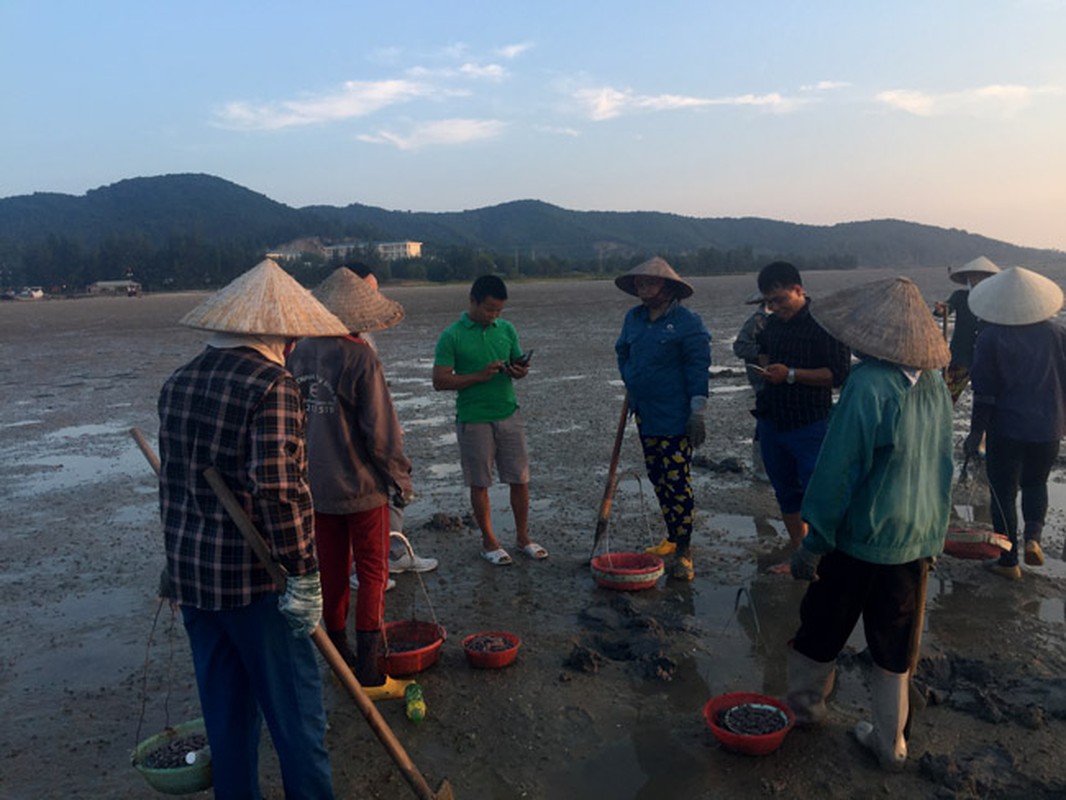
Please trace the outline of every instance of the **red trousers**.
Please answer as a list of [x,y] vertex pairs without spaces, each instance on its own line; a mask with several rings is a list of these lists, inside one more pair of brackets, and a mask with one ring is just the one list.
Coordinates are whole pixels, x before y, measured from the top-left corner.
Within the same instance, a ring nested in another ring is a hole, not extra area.
[[356,601],[355,627],[356,631],[380,631],[384,623],[385,594],[388,577],[389,522],[388,505],[370,510],[346,515],[315,513],[315,532],[323,599],[323,619],[327,631],[345,630],[349,611],[351,590],[349,580],[352,561],[354,557],[359,585]]

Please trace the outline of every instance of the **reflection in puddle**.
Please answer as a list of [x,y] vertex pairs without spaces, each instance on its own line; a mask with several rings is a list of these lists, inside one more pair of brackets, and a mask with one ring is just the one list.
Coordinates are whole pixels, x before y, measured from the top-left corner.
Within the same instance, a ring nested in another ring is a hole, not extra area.
[[393,398],[393,404],[396,409],[417,409],[426,407],[431,405],[437,400],[435,397],[427,395],[415,395],[407,397],[401,397],[399,392]]
[[750,386],[746,385],[726,386],[713,386],[709,389],[712,394],[723,394],[741,392],[750,390]]
[[402,426],[406,428],[423,427],[433,427],[447,424],[455,418],[448,416],[437,416],[435,417],[428,417],[411,420],[406,420],[402,422]]
[[39,493],[72,488],[86,484],[104,482],[117,475],[140,476],[145,472],[144,459],[138,450],[132,449],[113,456],[97,456],[68,454],[38,458],[20,462],[27,480],[24,486],[12,489],[11,495],[15,497],[22,497]]
[[[450,463],[448,464],[431,464],[427,469],[430,475],[435,478],[453,476],[461,473],[461,465],[457,463]],[[453,439],[454,442],[454,434]]]
[[75,438],[85,436],[111,435],[124,432],[125,429],[121,426],[113,424],[85,424],[87,425],[73,426],[59,429],[45,434],[44,438],[49,440]]
[[545,432],[548,435],[554,435],[583,431],[584,427],[577,424],[572,424],[565,427],[549,430]]
[[1066,602],[1059,598],[1049,598],[1037,601],[1033,601],[1023,604],[1022,610],[1046,623],[1066,623]]
[[432,386],[432,380],[430,379],[418,377],[390,377],[388,381],[390,385],[395,384],[410,384],[418,386]]

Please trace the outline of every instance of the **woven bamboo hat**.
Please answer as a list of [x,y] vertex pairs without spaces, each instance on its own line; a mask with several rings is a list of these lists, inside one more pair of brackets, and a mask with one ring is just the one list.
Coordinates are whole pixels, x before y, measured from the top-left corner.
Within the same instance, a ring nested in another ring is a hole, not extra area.
[[189,327],[222,332],[281,336],[294,338],[316,336],[343,336],[349,332],[343,323],[329,311],[308,291],[270,259],[266,259],[208,298],[182,318],[180,323]]
[[384,296],[367,281],[346,267],[339,267],[313,290],[313,294],[321,303],[341,320],[349,332],[370,332],[384,330],[394,326],[404,319],[405,312],[401,304]]
[[988,258],[981,256],[960,267],[953,269],[949,268],[949,278],[956,283],[967,284],[969,279],[973,275],[982,275],[986,276],[995,274],[1000,272],[1000,268]]
[[657,277],[669,282],[674,285],[677,297],[683,299],[689,297],[693,294],[693,287],[681,278],[667,262],[660,257],[655,257],[642,263],[615,279],[616,286],[623,291],[631,295],[637,296],[635,284],[635,277],[640,276]]
[[970,291],[968,299],[970,309],[979,318],[991,323],[1010,326],[1019,326],[1037,323],[1054,317],[1063,306],[1064,298],[1063,290],[1053,281],[1042,275],[1022,267],[1011,267],[981,282]]
[[880,280],[841,290],[810,303],[810,313],[826,331],[858,353],[905,366],[922,369],[942,368],[950,362],[950,351],[917,286],[907,278],[899,277]]

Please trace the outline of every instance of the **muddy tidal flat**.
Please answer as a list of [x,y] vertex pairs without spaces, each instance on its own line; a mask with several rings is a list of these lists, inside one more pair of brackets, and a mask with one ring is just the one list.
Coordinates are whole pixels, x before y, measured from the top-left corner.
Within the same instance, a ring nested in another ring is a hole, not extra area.
[[[448,632],[439,661],[420,675],[429,714],[419,726],[405,719],[402,703],[382,703],[379,709],[432,787],[447,778],[459,800],[616,798],[620,800],[781,797],[1049,798],[1066,796],[1066,562],[1066,462],[1055,465],[1044,544],[1048,562],[1013,584],[983,571],[978,562],[942,557],[931,575],[922,659],[916,683],[928,704],[914,716],[908,764],[902,774],[883,774],[848,733],[868,713],[867,658],[860,628],[843,654],[826,728],[791,732],[778,752],[758,759],[722,750],[701,717],[704,702],[725,691],[785,692],[785,643],[795,631],[804,584],[764,571],[786,555],[787,543],[770,487],[751,475],[752,395],[730,344],[751,309],[742,302],[755,286],[754,275],[697,278],[689,306],[701,314],[714,337],[709,432],[694,469],[698,514],[693,540],[696,580],[683,585],[663,579],[645,592],[615,592],[597,587],[587,563],[623,396],[612,347],[624,314],[634,301],[607,281],[512,283],[505,316],[517,326],[524,349],[536,349],[529,377],[518,384],[532,458],[531,533],[552,555],[537,563],[512,550],[515,565],[497,568],[478,558],[480,536],[470,527],[453,428],[454,394],[433,392],[430,377],[435,339],[466,306],[467,286],[385,288],[407,308],[406,321],[376,337],[413,463],[417,500],[408,510],[406,530],[419,553],[440,559],[440,569],[420,576],[404,574],[386,598],[386,620],[437,620]],[[129,764],[134,745],[166,727],[200,715],[185,630],[154,595],[163,558],[154,475],[128,432],[136,426],[156,445],[158,388],[171,372],[201,350],[206,334],[176,324],[205,295],[189,293],[0,304],[0,620],[0,796],[7,800],[59,798],[147,798],[159,796]],[[400,800],[414,795],[342,688],[327,677],[324,689],[330,728],[327,739],[337,796]],[[623,445],[608,545],[615,552],[639,550],[661,537],[662,525],[631,424]],[[460,641],[472,633],[503,630],[523,640],[516,663],[499,671],[469,668]],[[988,525],[988,491],[978,464],[954,491],[956,525]],[[804,282],[813,297],[897,271],[808,272]],[[496,532],[505,548],[515,541],[505,485],[491,491]],[[908,271],[930,303],[955,289],[941,269]],[[283,798],[279,774],[265,730],[261,770],[265,798]],[[969,417],[968,392],[956,411],[955,438],[959,456]],[[1066,269],[1049,275],[1063,285]]]

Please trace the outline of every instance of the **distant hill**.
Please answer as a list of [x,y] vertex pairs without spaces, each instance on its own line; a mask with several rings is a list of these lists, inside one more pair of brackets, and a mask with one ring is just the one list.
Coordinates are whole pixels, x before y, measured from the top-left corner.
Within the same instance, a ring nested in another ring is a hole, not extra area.
[[481,209],[443,213],[392,211],[365,205],[290,207],[223,179],[207,175],[183,174],[129,179],[76,196],[44,192],[0,199],[0,284],[72,285],[134,273],[149,288],[216,285],[248,268],[267,251],[302,237],[326,241],[423,241],[430,277],[458,275],[440,264],[472,258],[473,252],[502,264],[543,262],[529,274],[555,274],[563,270],[619,270],[637,259],[656,254],[699,261],[699,272],[752,268],[771,257],[789,257],[809,267],[926,266],[960,264],[981,254],[1004,264],[1023,263],[1030,266],[1066,262],[1066,252],[1022,247],[963,231],[894,220],[876,220],[817,227],[757,218],[696,218],[657,212],[572,211],[535,200],[519,200]]

